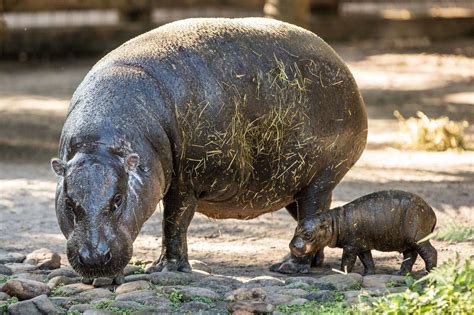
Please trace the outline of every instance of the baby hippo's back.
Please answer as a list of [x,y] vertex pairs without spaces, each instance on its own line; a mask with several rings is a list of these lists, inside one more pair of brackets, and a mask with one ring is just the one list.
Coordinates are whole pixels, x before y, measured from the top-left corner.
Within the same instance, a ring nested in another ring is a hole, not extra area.
[[422,239],[432,232],[436,224],[436,217],[432,208],[420,197],[414,194],[402,191],[394,190],[376,192],[357,199],[345,205],[341,210],[339,220],[339,241],[348,244],[352,244],[356,247],[369,250],[372,249],[383,251],[402,251],[410,247],[418,241]]

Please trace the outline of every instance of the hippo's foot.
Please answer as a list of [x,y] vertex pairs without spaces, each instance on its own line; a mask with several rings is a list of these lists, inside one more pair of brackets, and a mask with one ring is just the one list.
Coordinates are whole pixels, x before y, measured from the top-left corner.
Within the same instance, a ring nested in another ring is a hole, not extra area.
[[184,259],[169,259],[161,257],[159,259],[155,261],[151,267],[147,268],[146,273],[163,272],[177,271],[182,272],[188,272],[188,273],[192,271],[192,269],[187,259],[183,258]]
[[124,275],[122,274],[120,274],[116,276],[113,280],[113,284],[120,285],[124,283],[125,279],[124,280]]
[[90,278],[88,278],[82,277],[81,282],[84,284],[92,285],[90,284],[92,284],[94,279]]
[[282,262],[274,264],[269,267],[269,270],[273,272],[277,272],[285,274],[308,273],[310,269],[309,257],[296,257],[289,253],[283,260]]
[[324,255],[324,249],[322,249],[316,252],[311,260],[311,267],[319,267],[323,266],[325,256]]

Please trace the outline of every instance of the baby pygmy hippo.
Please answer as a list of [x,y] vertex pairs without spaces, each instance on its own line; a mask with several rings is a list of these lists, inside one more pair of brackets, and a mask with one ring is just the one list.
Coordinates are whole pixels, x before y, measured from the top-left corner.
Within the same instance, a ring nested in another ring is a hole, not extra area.
[[[398,251],[403,253],[403,261],[399,274],[404,275],[411,271],[418,254],[423,258],[427,272],[437,265],[437,250],[427,241],[417,243],[431,233],[436,225],[436,217],[432,208],[420,197],[414,194],[402,191],[390,190],[377,192],[364,196],[344,205],[319,214],[315,217],[304,222],[306,229],[297,228],[292,243],[291,248],[294,255],[299,256],[315,252],[327,246],[343,248],[341,270],[351,271],[358,256],[364,266],[364,274],[373,274],[375,267],[371,253],[372,249],[383,251]],[[303,234],[304,230],[313,232]],[[307,229],[309,224],[311,228]]]

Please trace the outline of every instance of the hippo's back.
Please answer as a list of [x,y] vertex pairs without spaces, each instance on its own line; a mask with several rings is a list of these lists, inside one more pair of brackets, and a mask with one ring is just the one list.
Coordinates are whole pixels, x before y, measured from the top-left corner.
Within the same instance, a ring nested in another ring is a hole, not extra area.
[[[218,218],[234,217],[249,218],[278,209],[292,202],[295,194],[311,183],[330,191],[359,158],[365,146],[367,134],[367,119],[363,102],[351,73],[343,62],[327,44],[313,33],[293,25],[265,18],[246,18],[242,19],[191,19],[173,22],[130,40],[103,58],[90,73],[90,80],[100,76],[101,72],[111,68],[128,68],[140,72],[154,82],[154,95],[160,95],[155,103],[147,103],[147,115],[156,118],[171,138],[177,165],[176,174],[193,187],[200,197],[199,211]],[[248,211],[234,211],[243,208]]]

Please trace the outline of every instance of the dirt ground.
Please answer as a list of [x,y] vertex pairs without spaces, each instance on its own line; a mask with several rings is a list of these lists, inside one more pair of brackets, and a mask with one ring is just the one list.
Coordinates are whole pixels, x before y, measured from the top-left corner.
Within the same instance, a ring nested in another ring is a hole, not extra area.
[[[367,148],[359,161],[334,191],[333,206],[337,206],[374,191],[385,189],[401,189],[414,192],[425,198],[435,208],[439,227],[452,220],[474,225],[474,152],[418,152],[397,150],[395,144],[398,138],[398,123],[392,114],[396,108],[405,116],[413,116],[418,109],[433,117],[446,115],[455,120],[469,120],[468,134],[472,141],[474,133],[474,39],[463,39],[431,44],[428,40],[385,42],[359,42],[334,45],[335,50],[347,61],[355,76],[366,102],[369,118],[369,136]],[[54,211],[55,178],[49,168],[49,158],[56,154],[58,140],[69,98],[88,70],[98,58],[82,60],[67,59],[51,61],[35,61],[24,63],[0,61],[0,251],[16,251],[27,252],[44,246],[58,251],[65,257],[65,240],[58,227]],[[246,278],[259,275],[275,275],[266,270],[269,265],[279,260],[286,254],[295,224],[284,209],[249,221],[225,220],[215,221],[197,213],[189,230],[189,257],[207,262],[216,273]],[[161,241],[161,212],[159,208],[153,217],[146,223],[134,245],[136,258],[153,260],[159,254]],[[453,257],[457,251],[464,257],[474,256],[474,246],[471,241],[456,244],[434,241],[441,262]],[[398,269],[402,259],[401,254],[373,252],[378,271],[393,272]],[[314,274],[329,273],[340,264],[341,249],[326,250],[328,266],[312,270]],[[423,266],[420,258],[414,268],[420,270]],[[355,271],[362,272],[359,262]]]

